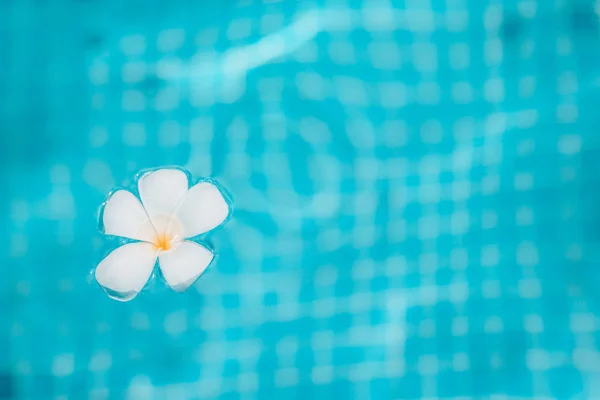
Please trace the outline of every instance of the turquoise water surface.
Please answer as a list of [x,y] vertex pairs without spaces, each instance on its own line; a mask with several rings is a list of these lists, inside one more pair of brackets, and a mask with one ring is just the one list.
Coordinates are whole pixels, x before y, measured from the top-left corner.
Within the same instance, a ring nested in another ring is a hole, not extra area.
[[[600,263],[600,3],[594,1],[342,0],[304,1],[0,0],[0,147],[4,178],[1,242],[5,243],[0,282],[0,399],[600,399],[599,307]],[[208,178],[218,181],[232,197],[235,212],[225,226],[203,238],[217,252],[217,260],[186,293],[176,294],[157,278],[134,300],[124,303],[111,300],[93,279],[94,267],[120,240],[105,238],[98,230],[98,210],[112,188],[132,185],[138,171],[167,165],[185,168],[195,179]]]

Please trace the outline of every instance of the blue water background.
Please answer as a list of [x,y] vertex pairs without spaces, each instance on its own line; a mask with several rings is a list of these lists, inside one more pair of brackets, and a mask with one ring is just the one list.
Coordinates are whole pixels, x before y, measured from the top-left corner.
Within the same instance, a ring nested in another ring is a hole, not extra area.
[[[0,299],[0,399],[451,399],[600,399],[599,306],[600,262],[600,3],[586,0],[515,1],[280,1],[0,0],[0,161],[3,173],[0,203],[2,207]],[[175,294],[158,281],[128,304],[109,299],[89,273],[118,242],[105,239],[97,229],[97,211],[112,187],[131,184],[137,171],[165,165],[186,167],[196,179],[210,177],[220,182],[233,197],[236,212],[226,226],[207,237],[219,259],[186,294]]]

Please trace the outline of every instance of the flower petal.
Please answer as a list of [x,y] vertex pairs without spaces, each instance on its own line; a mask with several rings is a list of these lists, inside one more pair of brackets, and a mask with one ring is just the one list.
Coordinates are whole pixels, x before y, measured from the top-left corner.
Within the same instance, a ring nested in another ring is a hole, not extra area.
[[189,184],[187,175],[182,171],[178,169],[161,169],[144,174],[138,181],[138,188],[142,202],[157,231],[160,233],[164,232],[167,219],[175,210],[187,192]]
[[205,270],[214,258],[214,254],[209,250],[199,244],[189,241],[183,241],[178,247],[171,251],[161,252],[159,256],[159,263],[163,276],[171,288],[178,292],[183,292],[196,281],[196,280]]
[[119,190],[112,194],[105,204],[102,215],[105,234],[128,238],[138,240],[151,242],[155,238],[156,234],[153,228],[149,222],[149,218],[140,202],[132,193],[125,190]]
[[192,237],[209,231],[220,225],[229,216],[229,206],[218,188],[213,184],[209,182],[201,182],[189,189],[180,206],[175,213],[175,217],[180,221],[186,238]]
[[95,272],[95,277],[98,282],[106,291],[109,296],[121,301],[128,301],[134,298],[145,285],[152,273],[157,257],[157,251],[153,244],[142,242],[130,243],[120,247],[109,254],[98,266]]

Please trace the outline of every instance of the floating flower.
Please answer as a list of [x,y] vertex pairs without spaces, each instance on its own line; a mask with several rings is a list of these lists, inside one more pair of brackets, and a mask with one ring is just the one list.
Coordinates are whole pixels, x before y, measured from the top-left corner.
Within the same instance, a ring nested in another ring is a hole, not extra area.
[[109,296],[122,301],[131,300],[140,292],[152,275],[157,259],[163,276],[170,287],[179,293],[190,287],[212,262],[214,255],[212,251],[197,243],[188,239],[207,232],[222,224],[230,215],[230,206],[217,186],[209,181],[201,181],[190,188],[188,176],[184,171],[174,168],[167,168],[152,171],[142,174],[138,181],[139,199],[128,190],[118,190],[111,194],[105,203],[100,218],[106,234],[135,240],[116,249],[100,262],[95,272],[95,279],[105,290]]

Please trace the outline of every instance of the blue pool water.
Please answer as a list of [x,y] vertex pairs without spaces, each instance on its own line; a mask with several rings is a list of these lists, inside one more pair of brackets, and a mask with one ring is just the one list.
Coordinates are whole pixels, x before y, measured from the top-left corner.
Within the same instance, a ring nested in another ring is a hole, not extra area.
[[[591,0],[427,1],[169,1],[0,1],[0,149],[3,174],[1,242],[5,244],[0,281],[0,398],[15,399],[533,399],[600,399],[599,306],[600,264],[600,46],[599,3]],[[166,165],[183,166],[196,178],[214,178],[232,195],[235,211],[226,225],[205,238],[219,258],[188,292],[176,294],[157,279],[132,302],[122,303],[109,299],[90,274],[97,264],[119,241],[105,239],[98,230],[97,211],[111,189],[131,185],[139,170]]]

